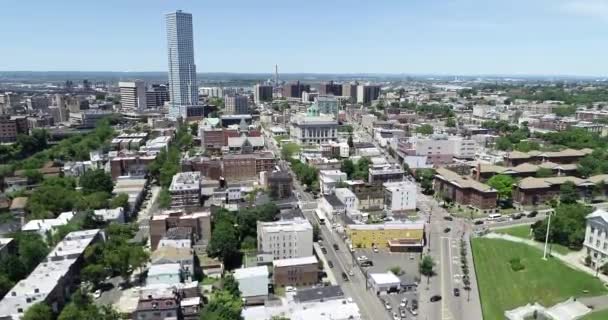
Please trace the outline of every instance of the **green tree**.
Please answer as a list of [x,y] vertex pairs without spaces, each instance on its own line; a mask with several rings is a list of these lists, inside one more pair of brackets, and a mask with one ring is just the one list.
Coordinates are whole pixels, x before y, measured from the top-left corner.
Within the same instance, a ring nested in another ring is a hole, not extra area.
[[576,203],[580,197],[577,189],[575,184],[571,181],[567,181],[561,185],[560,188],[560,203],[569,204]]
[[511,193],[514,181],[512,177],[508,175],[499,174],[494,176],[487,181],[487,184],[498,191],[499,198],[502,200],[506,200],[511,198]]
[[115,196],[115,197],[111,199],[110,204],[110,208],[123,208],[126,213],[129,209],[129,204],[128,202],[129,198],[127,194],[125,193],[120,193]]
[[82,280],[90,282],[96,289],[99,286],[108,275],[108,274],[104,266],[100,264],[89,264],[82,269],[81,274]]
[[242,319],[241,314],[242,308],[243,306],[242,301],[239,297],[232,295],[228,290],[221,290],[213,294],[208,305],[202,310],[200,318],[202,320],[238,320]]
[[282,159],[287,160],[291,159],[295,154],[300,152],[300,147],[298,144],[294,143],[284,143],[281,148],[281,153]]
[[198,122],[191,122],[189,126],[190,132],[192,136],[198,136],[198,131],[199,127]]
[[83,193],[88,194],[95,192],[105,192],[109,194],[112,192],[114,185],[111,176],[101,169],[97,169],[95,170],[89,170],[84,172],[80,178],[79,182],[82,189]]
[[[579,203],[566,204],[562,203],[556,207],[555,212],[551,218],[551,226],[549,236],[549,242],[560,244],[576,250],[581,249],[584,240],[586,225],[586,216],[593,211],[593,208]],[[532,224],[534,240],[545,242],[548,218]]]
[[497,139],[496,140],[495,145],[496,149],[504,151],[511,150],[512,148],[512,143],[510,139],[504,136]]
[[233,224],[228,220],[221,220],[214,226],[212,235],[207,250],[208,254],[212,257],[218,257],[223,261],[226,268],[231,269],[240,265],[239,239]]
[[170,208],[172,199],[169,190],[166,188],[162,188],[159,194],[158,199],[158,204],[159,208],[164,209]]
[[352,160],[350,159],[346,159],[342,161],[341,167],[341,171],[347,174],[348,179],[352,178],[353,175],[355,171],[355,166]]
[[456,120],[452,117],[445,119],[445,126],[448,127],[456,127]]
[[415,131],[417,133],[425,135],[429,135],[434,133],[434,131],[433,126],[432,126],[429,124],[424,124],[419,126],[418,126]]
[[317,223],[313,223],[312,228],[313,226],[312,232],[313,230],[313,241],[315,242],[319,241],[320,235],[320,228],[318,224]]
[[224,276],[223,283],[223,289],[229,292],[232,296],[236,297],[240,297],[241,295],[238,282],[232,275],[233,274],[228,274]]
[[536,177],[540,178],[549,177],[553,176],[553,172],[551,169],[547,168],[539,168],[536,173]]
[[19,257],[25,268],[28,272],[32,270],[43,260],[44,260],[49,252],[49,248],[48,247],[39,234],[31,233],[20,233],[16,236]]
[[4,274],[0,274],[0,298],[4,297],[7,292],[14,286],[14,282],[11,281],[8,276]]
[[416,171],[416,180],[421,183],[420,184],[422,189],[423,189],[423,193],[428,194],[432,193],[433,185],[433,181],[435,174],[435,170],[433,169],[419,169],[417,170]]
[[25,311],[24,315],[21,318],[21,320],[53,320],[54,318],[52,309],[44,302],[40,302],[33,305]]
[[427,285],[428,285],[430,281],[430,277],[432,277],[435,273],[434,269],[435,263],[430,255],[425,255],[420,263],[419,268],[420,274],[427,277]]

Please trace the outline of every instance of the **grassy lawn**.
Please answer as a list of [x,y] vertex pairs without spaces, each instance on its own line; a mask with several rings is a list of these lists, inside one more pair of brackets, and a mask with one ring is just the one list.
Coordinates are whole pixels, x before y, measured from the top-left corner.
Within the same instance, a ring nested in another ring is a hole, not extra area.
[[494,232],[502,234],[507,234],[515,237],[527,239],[530,239],[530,225],[523,225],[519,226],[516,226],[508,228],[498,229],[494,230]]
[[[521,226],[516,226],[508,228],[498,229],[493,230],[494,232],[503,234],[507,234],[516,237],[526,239],[533,239],[530,235],[530,225],[519,225]],[[567,247],[559,244],[551,244],[551,250],[563,255],[567,254],[573,251]]]
[[581,319],[584,320],[603,320],[608,319],[608,310],[604,310],[602,311],[594,312],[583,318]]
[[[536,248],[523,244],[498,239],[476,238],[472,242],[475,265],[478,280],[484,318],[490,320],[504,319],[504,311],[529,303],[538,302],[546,306],[551,306],[572,296],[594,296],[608,293],[600,281],[585,273],[574,270],[554,259],[542,260],[542,252]],[[513,271],[509,261],[514,258],[519,258],[525,268],[520,271]],[[583,294],[583,290],[588,290],[588,294]]]

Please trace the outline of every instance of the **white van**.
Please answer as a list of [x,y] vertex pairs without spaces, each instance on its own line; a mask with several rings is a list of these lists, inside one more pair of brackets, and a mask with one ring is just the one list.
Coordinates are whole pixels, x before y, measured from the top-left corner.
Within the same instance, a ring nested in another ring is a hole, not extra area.
[[497,213],[493,214],[489,214],[487,220],[491,221],[495,221],[500,219],[503,216],[500,214]]

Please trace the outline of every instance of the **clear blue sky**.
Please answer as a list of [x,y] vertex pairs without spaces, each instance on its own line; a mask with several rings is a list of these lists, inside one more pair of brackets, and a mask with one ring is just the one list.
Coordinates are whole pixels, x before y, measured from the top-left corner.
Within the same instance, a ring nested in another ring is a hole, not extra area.
[[102,1],[62,0],[19,0],[4,2],[0,14],[0,70],[133,71],[162,71],[167,70],[164,13],[179,9],[192,13],[194,21],[195,55],[198,72],[271,72],[275,63],[279,64],[280,72],[351,73],[512,74],[608,75],[608,0],[310,0],[306,1],[244,0],[106,0]]

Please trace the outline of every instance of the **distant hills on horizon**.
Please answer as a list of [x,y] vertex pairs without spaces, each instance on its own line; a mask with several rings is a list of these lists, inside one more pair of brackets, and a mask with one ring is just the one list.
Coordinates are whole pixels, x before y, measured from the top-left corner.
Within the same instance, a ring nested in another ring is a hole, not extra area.
[[[324,81],[328,80],[345,81],[351,80],[370,81],[408,80],[471,81],[482,79],[488,81],[516,81],[535,80],[539,81],[582,80],[606,80],[606,77],[569,75],[519,75],[497,74],[478,75],[424,74],[390,73],[279,73],[279,79],[286,81],[298,80],[307,81]],[[57,81],[90,79],[111,81],[134,79],[139,79],[153,81],[162,81],[167,79],[167,72],[154,71],[136,72],[101,71],[0,71],[0,81],[21,80]],[[271,73],[243,73],[221,72],[197,73],[198,80],[202,82],[213,81],[211,82],[238,80],[261,81],[272,79],[275,75]]]

